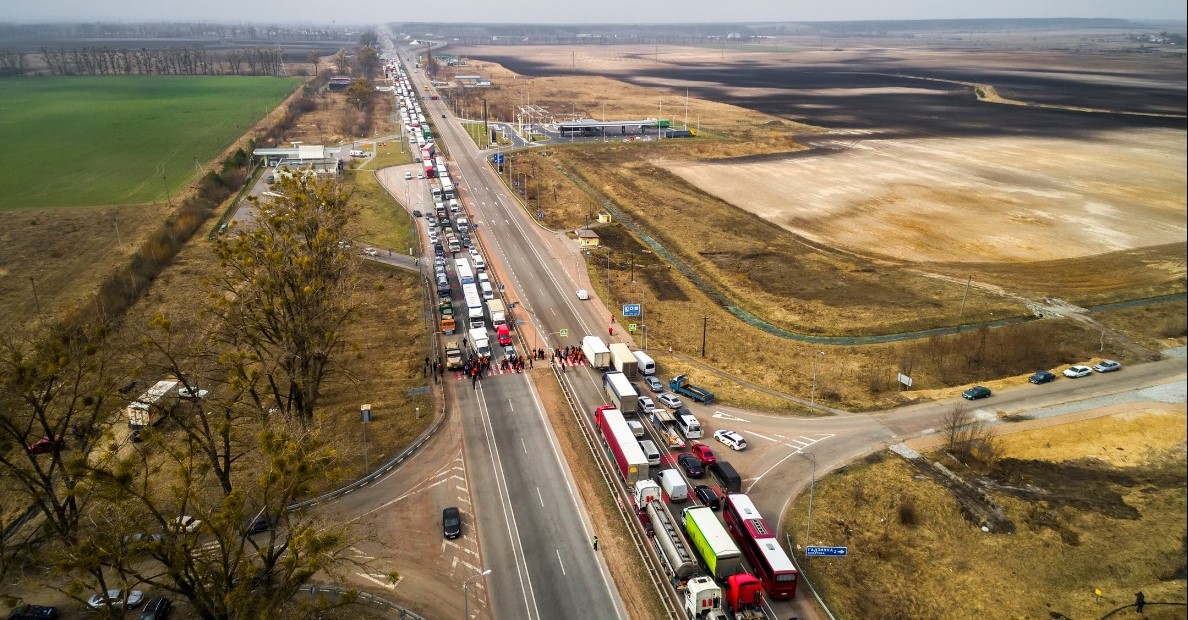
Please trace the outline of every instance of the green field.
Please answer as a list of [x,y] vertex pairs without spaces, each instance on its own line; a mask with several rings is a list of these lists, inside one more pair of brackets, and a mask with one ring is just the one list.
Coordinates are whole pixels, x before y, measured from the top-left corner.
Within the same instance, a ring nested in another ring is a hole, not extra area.
[[0,82],[0,135],[4,136],[0,159],[0,210],[42,207],[131,204],[158,201],[187,184],[196,173],[196,162],[205,164],[232,143],[299,86],[301,79],[286,78],[219,76],[138,76],[130,77],[71,77],[7,79]]

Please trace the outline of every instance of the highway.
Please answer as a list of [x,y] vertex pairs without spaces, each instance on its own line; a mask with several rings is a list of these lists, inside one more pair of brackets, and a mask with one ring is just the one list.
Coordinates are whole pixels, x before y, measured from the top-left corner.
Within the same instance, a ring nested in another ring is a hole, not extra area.
[[[485,377],[473,389],[470,381],[446,381],[458,408],[468,482],[480,534],[483,567],[494,570],[486,579],[491,615],[496,618],[626,618],[623,605],[600,557],[589,548],[592,531],[563,455],[558,454],[548,420],[527,376],[511,373]],[[426,99],[422,103],[425,115],[435,122],[439,144],[447,145],[455,183],[460,189],[495,280],[506,285],[506,299],[517,304],[511,316],[519,321],[517,350],[577,345],[584,334],[605,335],[609,312],[597,300],[579,301],[574,294],[583,275],[572,251],[557,234],[539,229],[503,184],[466,132],[452,119],[443,101]],[[721,427],[742,432],[752,447],[737,453],[707,439],[720,458],[728,459],[744,477],[743,487],[770,524],[779,526],[788,501],[807,488],[815,464],[817,477],[839,466],[906,439],[935,433],[941,419],[960,400],[927,403],[884,412],[800,418],[751,413],[728,407],[687,403],[702,423],[707,438]],[[1105,395],[1134,394],[1151,385],[1182,385],[1186,377],[1183,357],[1130,367],[1122,372],[998,392],[990,400],[968,405],[977,414],[1027,413],[1036,410],[1096,399]],[[578,366],[560,376],[586,416],[605,401],[598,371]],[[770,618],[824,618],[803,586],[794,601],[764,603]],[[427,81],[420,72],[408,72],[420,96]],[[813,538],[812,544],[833,544]]]
[[[455,395],[464,426],[463,448],[480,534],[484,566],[493,572],[486,578],[493,616],[500,618],[627,618],[615,587],[590,542],[593,535],[564,458],[557,452],[547,418],[526,375],[511,373],[484,377],[473,389],[471,381],[446,381]],[[520,302],[511,315],[523,321],[530,312],[542,322],[516,349],[544,347],[546,336],[563,328],[580,331],[594,317],[580,317],[570,280],[557,278],[548,267],[553,258],[540,247],[531,225],[470,138],[456,122],[441,122],[448,113],[443,101],[425,99],[422,104],[426,117],[433,117],[438,143],[448,146],[455,184],[460,187],[464,203],[478,228],[475,234],[496,281],[507,284],[507,300]],[[425,83],[422,73],[408,73],[420,93]],[[534,329],[529,323],[519,328],[522,332]],[[577,321],[561,317],[578,315]]]

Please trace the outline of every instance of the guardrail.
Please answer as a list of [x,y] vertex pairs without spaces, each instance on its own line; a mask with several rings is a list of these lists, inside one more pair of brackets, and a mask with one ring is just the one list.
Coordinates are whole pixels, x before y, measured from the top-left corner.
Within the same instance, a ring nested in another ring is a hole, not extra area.
[[299,592],[308,593],[312,598],[322,594],[331,594],[341,597],[349,597],[357,602],[361,602],[386,611],[397,611],[400,619],[425,620],[425,618],[403,607],[396,603],[381,597],[364,592],[331,585],[307,584],[299,588]]
[[556,365],[551,365],[554,375],[587,445],[592,454],[605,483],[615,499],[615,506],[629,533],[641,557],[645,562],[648,574],[670,618],[677,619],[685,618],[680,611],[680,601],[674,589],[670,587],[667,575],[663,569],[653,546],[647,542],[647,538],[640,522],[632,510],[626,509],[625,504],[631,504],[630,494],[616,472],[612,472],[607,460],[606,453],[598,448],[600,441],[588,424],[576,400],[564,384]]

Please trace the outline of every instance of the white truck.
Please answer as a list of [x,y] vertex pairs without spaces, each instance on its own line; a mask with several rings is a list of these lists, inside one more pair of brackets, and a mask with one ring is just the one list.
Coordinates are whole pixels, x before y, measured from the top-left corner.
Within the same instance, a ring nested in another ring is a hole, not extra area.
[[589,365],[594,368],[605,369],[610,366],[610,352],[608,348],[598,336],[587,336],[583,338],[581,348]]
[[609,348],[612,364],[615,370],[622,373],[629,378],[635,378],[637,374],[637,361],[627,344],[622,343],[612,343]]
[[491,321],[493,326],[496,327],[507,323],[506,311],[503,302],[498,298],[487,301],[487,306]]
[[689,618],[699,620],[727,620],[728,617],[722,609],[722,590],[712,578],[703,575],[689,579],[686,583],[684,607]]
[[638,396],[632,385],[621,372],[606,372],[603,378],[605,392],[620,411],[635,412]]
[[487,332],[485,328],[471,328],[469,331],[469,346],[473,354],[479,356],[490,356],[491,354]]

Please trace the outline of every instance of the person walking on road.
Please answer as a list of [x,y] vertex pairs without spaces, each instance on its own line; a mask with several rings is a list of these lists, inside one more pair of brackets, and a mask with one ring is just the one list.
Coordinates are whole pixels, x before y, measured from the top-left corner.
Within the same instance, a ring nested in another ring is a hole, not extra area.
[[593,536],[592,541],[593,550],[597,552],[599,544],[599,539],[597,535]]

